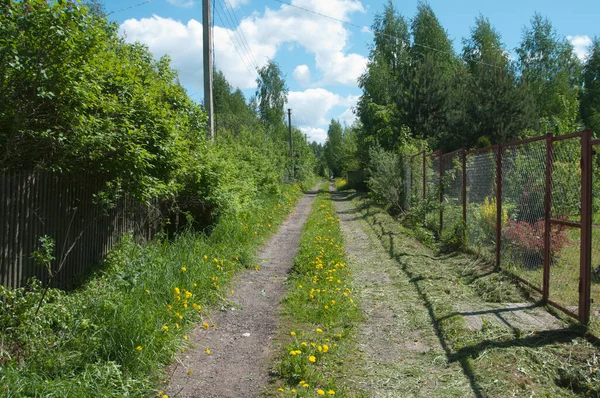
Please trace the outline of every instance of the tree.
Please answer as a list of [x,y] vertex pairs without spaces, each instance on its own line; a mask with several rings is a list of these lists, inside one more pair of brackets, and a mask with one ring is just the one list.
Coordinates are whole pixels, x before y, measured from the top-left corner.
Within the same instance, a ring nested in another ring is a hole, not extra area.
[[440,146],[442,133],[449,131],[448,120],[448,112],[452,108],[450,93],[452,79],[457,69],[458,63],[452,47],[452,43],[429,5],[424,3],[419,3],[417,14],[411,25],[413,43],[410,50],[412,63],[412,74],[410,82],[410,98],[406,125],[410,127],[414,135],[429,139],[434,147]]
[[581,116],[586,127],[590,128],[594,132],[596,137],[600,136],[600,38],[594,38],[589,55],[585,63],[583,71],[583,90],[581,96]]
[[332,119],[327,132],[327,140],[325,144],[325,156],[329,170],[336,177],[341,176],[342,170],[342,161],[343,157],[342,148],[342,141],[343,133],[341,124],[336,120]]
[[359,79],[359,87],[364,91],[355,108],[362,127],[357,131],[358,155],[364,165],[368,162],[368,148],[376,143],[387,149],[392,150],[398,147],[403,141],[402,129],[403,119],[408,101],[407,93],[408,83],[410,36],[406,20],[397,10],[391,0],[385,6],[383,13],[376,15],[372,28],[375,38],[370,54],[366,72]]
[[521,76],[521,84],[531,94],[536,106],[536,112],[540,125],[558,133],[572,132],[576,127],[577,112],[572,111],[578,107],[578,93],[581,81],[581,66],[573,51],[573,47],[565,38],[561,38],[548,20],[536,13],[532,19],[530,28],[524,28],[521,44],[517,49],[518,63]]
[[476,19],[476,25],[471,31],[471,36],[467,39],[463,39],[463,50],[462,57],[468,69],[470,77],[465,95],[468,99],[466,107],[468,120],[465,130],[465,139],[461,146],[473,147],[481,137],[487,137],[491,143],[500,143],[517,139],[520,132],[529,127],[533,127],[532,112],[526,91],[517,88],[515,72],[499,34],[491,25],[488,19],[481,16]]
[[279,66],[279,65],[270,59],[267,64],[258,71],[259,76],[256,81],[257,85],[256,95],[258,103],[258,111],[260,119],[267,125],[269,130],[272,132],[283,127],[285,113],[284,106],[287,100],[288,89]]

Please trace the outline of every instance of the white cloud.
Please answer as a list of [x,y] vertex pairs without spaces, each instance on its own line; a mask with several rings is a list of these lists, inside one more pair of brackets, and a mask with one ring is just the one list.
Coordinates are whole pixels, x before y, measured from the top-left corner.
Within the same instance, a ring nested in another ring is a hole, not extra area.
[[309,142],[314,141],[318,143],[324,144],[327,138],[327,132],[326,130],[322,128],[308,127],[300,127],[300,129],[303,133],[307,135],[308,139]]
[[298,65],[294,70],[293,75],[297,82],[302,86],[308,86],[311,80],[311,73],[309,67],[306,65]]
[[233,8],[235,9],[239,7],[248,3],[250,1],[248,0],[227,0],[229,4]]
[[591,46],[592,42],[591,38],[586,35],[582,35],[570,36],[570,35],[566,37],[569,42],[573,45],[575,53],[580,60],[583,61],[586,59],[589,52],[589,47]]
[[303,126],[311,126],[328,125],[330,121],[327,117],[328,112],[336,106],[343,106],[347,107],[355,104],[358,97],[352,95],[345,97],[336,94],[322,88],[308,89],[304,91],[290,91],[288,94],[288,107],[292,109],[293,115],[293,124]]
[[345,125],[351,126],[357,118],[355,114],[354,113],[354,106],[351,106],[346,109],[338,118],[340,122],[342,125],[347,124]]
[[191,7],[196,3],[192,0],[168,0],[169,3],[176,6],[180,7],[189,8]]

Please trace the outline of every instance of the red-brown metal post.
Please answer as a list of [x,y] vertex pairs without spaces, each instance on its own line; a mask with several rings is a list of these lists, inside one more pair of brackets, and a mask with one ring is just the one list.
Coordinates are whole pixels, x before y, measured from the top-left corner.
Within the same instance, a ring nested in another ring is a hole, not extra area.
[[496,147],[497,152],[496,155],[496,205],[497,209],[496,214],[496,268],[500,269],[501,247],[502,225],[502,145],[498,144]]
[[579,312],[579,319],[582,324],[588,324],[590,316],[591,261],[592,237],[592,157],[591,134],[591,130],[585,130],[581,137],[581,207],[581,225],[580,270]]
[[443,198],[444,200],[443,193],[443,175],[444,171],[443,162],[443,150],[440,149],[438,153],[439,159],[439,191],[440,207],[439,211],[440,225],[439,233],[441,237],[441,235],[443,231]]
[[546,135],[546,175],[545,188],[544,207],[545,211],[544,234],[543,272],[543,301],[547,303],[549,296],[550,274],[551,252],[551,225],[550,221],[552,214],[551,210],[552,200],[552,180],[553,158],[553,135],[550,133]]
[[423,200],[426,200],[426,159],[425,150],[423,151],[422,166],[423,177],[422,186],[422,190]]
[[466,160],[466,153],[465,149],[462,149],[462,207],[463,229],[463,237],[466,242],[467,218],[467,200],[466,196],[467,190],[467,183]]

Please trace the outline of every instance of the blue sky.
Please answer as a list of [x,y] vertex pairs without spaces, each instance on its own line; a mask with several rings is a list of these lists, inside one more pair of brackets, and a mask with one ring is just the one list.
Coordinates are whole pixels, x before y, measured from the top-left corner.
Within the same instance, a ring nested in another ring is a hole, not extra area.
[[[248,98],[254,93],[255,67],[264,65],[267,59],[271,58],[278,62],[285,76],[289,89],[289,106],[293,111],[293,123],[307,133],[310,139],[321,142],[325,140],[328,123],[333,117],[349,124],[355,119],[352,110],[361,92],[355,81],[366,65],[372,36],[368,31],[271,0],[215,0],[214,34],[216,66],[223,71],[232,85],[241,88]],[[523,29],[536,11],[550,20],[558,33],[571,41],[580,57],[585,57],[586,47],[594,36],[600,36],[600,0],[557,1],[553,0],[495,0],[431,0],[429,3],[452,40],[457,52],[461,50],[463,38],[468,36],[477,16],[482,15],[488,18],[501,35],[506,48],[511,52],[519,45]],[[156,56],[170,55],[175,68],[179,69],[181,82],[196,100],[202,101],[202,29],[201,0],[156,0],[143,4],[143,0],[105,0],[105,7],[110,19],[117,21],[126,40],[144,42]],[[281,0],[288,3],[362,26],[370,26],[376,13],[381,12],[387,0],[364,1],[358,0]],[[418,0],[394,1],[401,14],[409,19],[415,16]]]

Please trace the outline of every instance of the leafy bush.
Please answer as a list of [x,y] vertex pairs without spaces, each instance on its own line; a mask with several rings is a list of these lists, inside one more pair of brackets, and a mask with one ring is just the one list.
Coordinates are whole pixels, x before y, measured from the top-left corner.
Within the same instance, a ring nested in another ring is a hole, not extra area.
[[[503,232],[504,237],[512,246],[513,253],[529,256],[541,256],[544,251],[544,240],[545,222],[541,219],[532,224],[524,221],[517,221],[509,220]],[[570,244],[570,240],[564,227],[560,225],[552,225],[551,229],[550,258],[555,260],[556,256],[565,245]]]
[[368,186],[376,200],[390,207],[393,212],[398,212],[402,210],[404,203],[404,176],[403,167],[399,155],[393,152],[384,150],[380,147],[374,147],[369,150],[370,158],[368,168]]
[[[479,212],[476,216],[477,225],[482,231],[485,237],[489,241],[496,241],[497,215],[496,198],[486,198],[479,208]],[[508,211],[506,207],[502,207],[502,213],[501,228],[504,228],[508,220]]]

